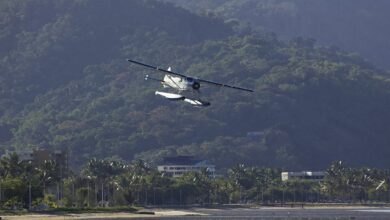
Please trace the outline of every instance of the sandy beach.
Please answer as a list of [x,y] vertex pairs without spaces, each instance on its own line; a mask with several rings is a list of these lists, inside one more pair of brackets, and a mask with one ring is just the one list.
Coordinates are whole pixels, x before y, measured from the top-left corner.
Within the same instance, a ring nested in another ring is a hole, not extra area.
[[3,220],[53,220],[76,219],[120,219],[139,218],[143,218],[148,217],[152,218],[161,217],[166,217],[173,216],[171,217],[186,216],[196,216],[205,215],[205,214],[194,212],[189,211],[167,210],[157,210],[152,214],[144,214],[124,212],[110,213],[94,213],[72,214],[35,214],[17,215],[1,216]]

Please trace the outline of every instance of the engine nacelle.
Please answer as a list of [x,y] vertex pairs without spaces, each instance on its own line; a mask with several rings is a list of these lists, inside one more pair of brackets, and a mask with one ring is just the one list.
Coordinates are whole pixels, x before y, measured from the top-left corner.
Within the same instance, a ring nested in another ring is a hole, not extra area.
[[200,87],[200,83],[195,79],[191,77],[186,77],[185,79],[188,85],[190,85],[194,90],[198,90]]

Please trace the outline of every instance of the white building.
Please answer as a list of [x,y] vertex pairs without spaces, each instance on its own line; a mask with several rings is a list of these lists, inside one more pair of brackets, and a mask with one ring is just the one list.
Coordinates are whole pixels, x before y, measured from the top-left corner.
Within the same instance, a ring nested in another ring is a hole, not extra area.
[[311,171],[303,171],[299,172],[282,172],[281,175],[282,181],[285,181],[294,179],[298,179],[314,181],[323,181],[326,174],[326,172],[322,171],[313,172]]
[[191,156],[177,156],[175,157],[168,157],[164,158],[164,161],[162,165],[158,165],[157,167],[158,171],[164,173],[168,176],[175,177],[179,177],[186,173],[191,172],[199,172],[203,169],[204,169],[208,172],[210,177],[215,177],[215,165],[208,164],[207,161],[203,160],[197,160],[195,159]]

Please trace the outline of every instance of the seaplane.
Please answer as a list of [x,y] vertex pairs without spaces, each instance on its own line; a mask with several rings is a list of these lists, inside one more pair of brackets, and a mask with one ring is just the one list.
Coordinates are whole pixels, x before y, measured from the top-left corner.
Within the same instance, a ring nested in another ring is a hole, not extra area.
[[156,90],[155,95],[158,95],[172,101],[183,101],[197,107],[205,107],[210,106],[210,102],[205,101],[198,98],[193,98],[193,94],[197,94],[194,96],[199,96],[200,89],[202,84],[206,84],[214,86],[221,87],[238,90],[246,92],[254,92],[253,90],[241,87],[230,85],[212,81],[189,76],[172,71],[171,67],[164,69],[154,66],[136,61],[135,60],[127,59],[128,62],[148,68],[152,69],[164,74],[164,77],[161,79],[155,78],[148,75],[145,76],[145,80],[152,80],[160,82],[164,88],[169,88],[173,89],[177,91],[177,93],[172,93],[157,91]]

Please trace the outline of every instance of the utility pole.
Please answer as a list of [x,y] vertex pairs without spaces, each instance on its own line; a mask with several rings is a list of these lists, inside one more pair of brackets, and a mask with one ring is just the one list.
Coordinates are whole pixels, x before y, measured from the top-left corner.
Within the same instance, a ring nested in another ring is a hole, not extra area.
[[59,182],[57,182],[57,206],[59,202]]
[[104,189],[103,182],[102,180],[101,187],[101,203],[104,208],[104,204],[103,206],[104,202],[103,199],[104,201]]
[[262,185],[261,190],[261,194],[262,192],[261,198],[262,196],[262,204],[264,204],[264,190]]
[[145,189],[145,197],[146,195],[145,202],[145,206],[146,206],[148,202],[148,198],[147,189]]
[[[156,205],[156,200],[155,189],[153,186],[153,205]],[[1,185],[0,188],[1,190]]]
[[173,204],[173,189],[169,190],[171,191],[171,204]]
[[112,185],[112,200],[113,206],[116,206],[116,199],[115,194],[116,196],[116,190],[117,190],[115,186],[116,186],[115,181]]
[[94,195],[95,202],[94,200],[95,208],[98,203],[98,185],[96,180],[95,182],[94,192],[95,196]]
[[72,178],[72,200],[73,206],[76,206],[75,197],[75,192],[74,181]]
[[209,197],[208,195],[209,199],[209,205],[211,205],[211,190],[209,190]]
[[318,189],[317,194],[317,203],[319,203],[320,199],[320,189]]
[[[30,197],[32,197],[31,192],[31,170],[30,171],[28,176],[29,180],[29,210],[31,210],[31,202],[32,198]],[[29,162],[29,166],[30,164],[29,169],[31,169],[31,162],[30,160]]]
[[89,209],[90,206],[90,187],[89,180],[88,178],[87,185],[87,205]]
[[239,192],[239,196],[240,200],[239,202],[241,205],[242,201],[242,190],[240,185],[239,187],[240,191]]
[[31,210],[31,179],[29,182],[29,210]]
[[46,172],[44,172],[43,185],[43,197],[45,197],[45,188],[46,188],[45,184]]
[[182,201],[182,190],[180,187],[179,196],[179,203],[181,207]]

